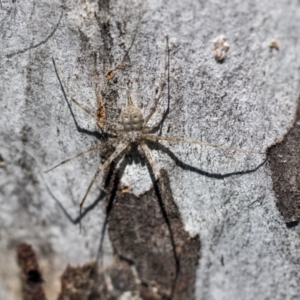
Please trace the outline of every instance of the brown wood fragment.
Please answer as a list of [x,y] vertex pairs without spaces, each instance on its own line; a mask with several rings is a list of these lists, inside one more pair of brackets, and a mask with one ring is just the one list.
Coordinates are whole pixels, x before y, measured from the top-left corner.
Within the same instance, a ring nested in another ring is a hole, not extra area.
[[44,281],[37,261],[36,256],[31,246],[27,244],[23,243],[17,247],[17,259],[20,269],[20,275],[22,287],[22,295],[24,300],[47,300],[43,287],[43,283]]
[[104,291],[103,290],[101,284],[99,284],[99,274],[95,263],[91,263],[81,266],[75,267],[68,265],[61,277],[61,292],[57,300],[83,300],[98,299],[96,300],[107,299],[100,293]]
[[100,91],[99,93],[98,91],[97,96],[97,103],[96,120],[97,120],[99,125],[103,127],[105,123],[106,117],[106,112],[103,99]]
[[105,72],[105,76],[107,80],[109,80],[113,79],[115,75],[114,70],[109,70]]

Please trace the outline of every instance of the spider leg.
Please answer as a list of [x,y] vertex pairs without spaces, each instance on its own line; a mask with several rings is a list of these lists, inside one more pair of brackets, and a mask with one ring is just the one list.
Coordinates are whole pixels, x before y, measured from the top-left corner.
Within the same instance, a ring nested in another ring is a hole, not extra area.
[[111,156],[107,159],[103,165],[99,167],[95,173],[93,178],[89,185],[87,190],[80,204],[80,230],[81,228],[81,220],[82,208],[85,201],[96,179],[100,172],[104,171],[110,164],[113,160],[117,158],[129,145],[129,143],[125,143],[116,149]]
[[216,148],[224,150],[229,150],[246,153],[255,154],[265,154],[264,152],[260,152],[243,149],[231,147],[221,146],[214,144],[203,142],[202,142],[195,140],[187,139],[179,137],[166,137],[154,135],[145,134],[143,137],[145,139],[153,141],[157,141],[160,140],[170,142],[183,142],[192,144],[196,144],[204,146]]
[[167,112],[167,110],[165,110],[162,114],[160,120],[156,122],[153,126],[150,127],[146,126],[143,131],[143,133],[151,133],[156,132],[159,128],[164,119]]
[[168,227],[169,232],[172,245],[174,258],[176,263],[176,272],[173,285],[172,286],[171,295],[171,299],[172,299],[175,292],[180,268],[180,263],[178,255],[176,251],[176,246],[175,239],[173,234],[172,227],[168,214],[168,211],[166,203],[166,193],[165,186],[163,180],[160,179],[160,173],[155,164],[152,157],[149,149],[145,142],[140,142],[140,147],[142,151],[145,155],[155,176],[156,179],[159,183],[160,191],[161,195],[162,203],[159,201],[160,203],[162,212]]
[[158,180],[159,180],[160,175],[159,171],[156,166],[149,150],[148,146],[143,142],[140,143],[140,144],[142,151],[146,157],[148,161],[155,176],[155,179]]
[[168,41],[169,39],[167,35],[166,38],[165,36],[166,40],[165,59],[164,68],[163,78],[160,85],[159,90],[155,98],[154,105],[151,107],[149,115],[145,118],[142,128],[143,129],[144,129],[150,119],[155,112],[160,99],[161,99],[162,94],[164,89],[166,85],[166,81],[168,65],[168,56],[169,46]]
[[[113,130],[120,131],[118,130],[122,130],[122,126],[120,124],[111,122],[104,119],[99,122],[96,117],[96,116],[83,106],[76,100],[72,97],[71,96],[71,100],[80,108],[91,117],[95,120],[100,129],[105,132],[108,133],[113,136],[116,136],[116,133],[112,131]],[[103,123],[112,127],[112,129],[112,130],[109,129],[105,128],[104,130],[103,125],[100,124],[100,122],[104,122]]]
[[93,146],[77,154],[76,155],[66,159],[61,162],[53,167],[46,171],[44,172],[47,173],[60,166],[61,165],[66,163],[84,154],[94,150],[103,148],[109,146],[119,140],[111,140],[104,143]]
[[[153,172],[157,181],[160,181],[160,173],[155,164],[149,149],[145,142],[141,142],[140,145],[140,147],[142,151],[146,157]],[[163,184],[160,184],[161,191],[162,195],[163,203],[164,207],[166,207],[165,204],[165,189]]]
[[135,42],[136,37],[138,32],[138,29],[140,25],[145,12],[145,11],[142,10],[140,14],[140,16],[138,20],[138,23],[137,23],[133,38],[132,39],[131,43],[129,47],[125,53],[123,59],[121,63],[123,64],[125,60],[125,57],[128,56],[128,55],[132,48]]
[[[97,120],[96,116],[78,102],[71,94],[67,86],[64,81],[61,73],[55,62],[54,58],[52,58],[52,61],[59,81],[65,95],[67,95],[69,99],[73,102],[81,109],[87,114],[91,117],[96,121],[96,123],[102,131],[108,133],[113,136],[116,136],[116,134],[108,129],[105,130],[98,120]],[[121,125],[119,124],[113,123],[105,120],[101,120],[101,122],[103,122],[113,127],[116,127],[116,130],[120,130],[119,129]]]
[[134,35],[131,41],[130,45],[127,50],[126,50],[120,63],[117,64],[113,69],[106,72],[106,74],[109,78],[110,79],[114,77],[113,72],[114,72],[118,69],[123,69],[125,61],[135,42],[135,41],[138,31],[140,25],[145,11],[142,10],[139,17],[135,30]]

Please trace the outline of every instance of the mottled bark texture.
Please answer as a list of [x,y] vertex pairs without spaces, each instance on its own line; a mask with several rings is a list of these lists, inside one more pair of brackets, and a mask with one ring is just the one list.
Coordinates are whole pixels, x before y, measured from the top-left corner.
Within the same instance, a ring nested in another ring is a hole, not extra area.
[[[298,0],[207,1],[71,0],[0,0],[0,286],[0,299],[23,299],[16,254],[17,246],[25,242],[34,249],[44,281],[43,286],[48,299],[77,299],[71,297],[114,299],[279,299],[297,299],[300,293],[299,276],[299,206],[297,129],[298,125],[297,109],[300,83],[299,62],[300,5]],[[127,90],[145,117],[149,113],[162,79],[166,36],[169,35],[169,56],[168,83],[158,107],[148,125],[154,125],[165,111],[166,116],[157,133],[162,136],[180,137],[223,146],[216,148],[180,142],[148,143],[161,180],[157,183],[148,164],[136,149],[117,159],[97,180],[83,207],[82,232],[79,232],[79,204],[96,170],[114,150],[114,145],[100,151],[93,151],[67,163],[48,173],[44,172],[68,157],[110,139],[95,125],[95,120],[73,102],[68,106],[66,100],[73,98],[100,120],[118,122],[121,109],[126,105]],[[60,71],[66,89],[64,94],[53,66],[53,58]],[[102,255],[99,255],[99,245],[104,232]],[[95,259],[100,256],[103,262],[95,266]],[[226,148],[240,148],[242,152]]]

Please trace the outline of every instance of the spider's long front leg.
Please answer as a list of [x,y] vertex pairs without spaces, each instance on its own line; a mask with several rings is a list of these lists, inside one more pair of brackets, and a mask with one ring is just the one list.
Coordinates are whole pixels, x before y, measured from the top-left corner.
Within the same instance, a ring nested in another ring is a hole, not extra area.
[[166,36],[166,45],[165,54],[164,71],[163,78],[160,85],[158,93],[155,98],[154,105],[151,107],[149,115],[146,117],[143,123],[142,128],[143,129],[145,128],[148,122],[152,116],[155,112],[157,108],[158,103],[161,98],[163,91],[166,85],[166,81],[168,65],[168,50],[169,52],[168,43],[168,36]]
[[[115,132],[115,131],[119,131],[122,130],[122,126],[120,124],[111,122],[104,119],[99,122],[94,114],[84,107],[76,100],[72,97],[70,99],[81,109],[87,114],[94,119],[96,123],[102,131],[109,134],[113,136],[117,136]],[[102,122],[107,125],[111,126],[111,129],[106,128],[104,129],[102,124],[99,123]]]
[[[112,131],[108,129],[104,129],[103,127],[97,119],[95,115],[93,114],[87,109],[80,104],[71,94],[68,88],[63,79],[63,77],[53,57],[52,60],[56,74],[64,94],[67,102],[68,102],[67,98],[68,98],[93,119],[94,119],[96,123],[102,131],[108,133],[113,136],[116,136],[115,132]],[[121,128],[120,124],[113,123],[105,120],[100,120],[103,122],[113,127],[117,131],[121,129]]]
[[146,133],[151,133],[156,132],[159,128],[159,127],[164,119],[165,115],[167,111],[166,109],[162,114],[159,120],[155,124],[150,127],[146,126],[143,130],[144,135]]
[[122,69],[124,67],[125,61],[127,56],[129,56],[129,52],[130,52],[135,42],[136,37],[144,14],[147,11],[141,11],[136,27],[134,33],[134,35],[128,48],[125,52],[121,61],[121,62],[116,65],[113,69],[106,72],[107,75],[111,74],[118,69]]
[[95,173],[93,178],[89,185],[87,190],[80,204],[80,229],[81,227],[81,220],[82,208],[85,201],[96,179],[100,172],[104,171],[111,163],[111,162],[119,156],[129,145],[129,143],[125,143],[116,149],[111,156],[107,159],[103,165],[99,167]]
[[154,135],[146,134],[144,134],[143,137],[144,138],[151,141],[156,141],[160,140],[170,142],[183,142],[193,144],[197,144],[203,146],[211,147],[220,149],[224,150],[228,150],[246,153],[253,154],[265,154],[264,152],[260,152],[243,149],[231,147],[221,146],[214,144],[203,142],[202,142],[195,140],[187,139],[179,137],[166,137]]

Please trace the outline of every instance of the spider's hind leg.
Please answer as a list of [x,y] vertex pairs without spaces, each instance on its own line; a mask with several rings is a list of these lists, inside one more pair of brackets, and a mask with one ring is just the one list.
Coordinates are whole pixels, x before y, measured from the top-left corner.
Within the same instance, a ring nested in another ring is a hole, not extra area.
[[165,182],[162,177],[160,172],[157,168],[152,158],[151,154],[147,145],[142,141],[139,148],[146,157],[151,169],[153,172],[158,184],[159,188],[160,198],[159,196],[159,201],[161,208],[162,213],[166,222],[170,236],[173,252],[174,259],[176,264],[175,277],[171,288],[170,299],[173,299],[174,293],[175,295],[180,269],[180,260],[176,250],[176,244],[175,239],[172,228],[171,220],[169,216],[169,212],[167,200],[167,196]]
[[[93,177],[83,198],[80,204],[80,220],[81,218],[82,212],[82,208],[85,201],[96,179],[100,173],[101,172],[105,170],[111,163],[113,161],[127,148],[129,144],[128,143],[124,143],[126,144],[123,144],[115,150],[111,156],[105,161],[105,163],[98,168]],[[81,228],[81,222],[79,222],[80,224],[80,230]]]

